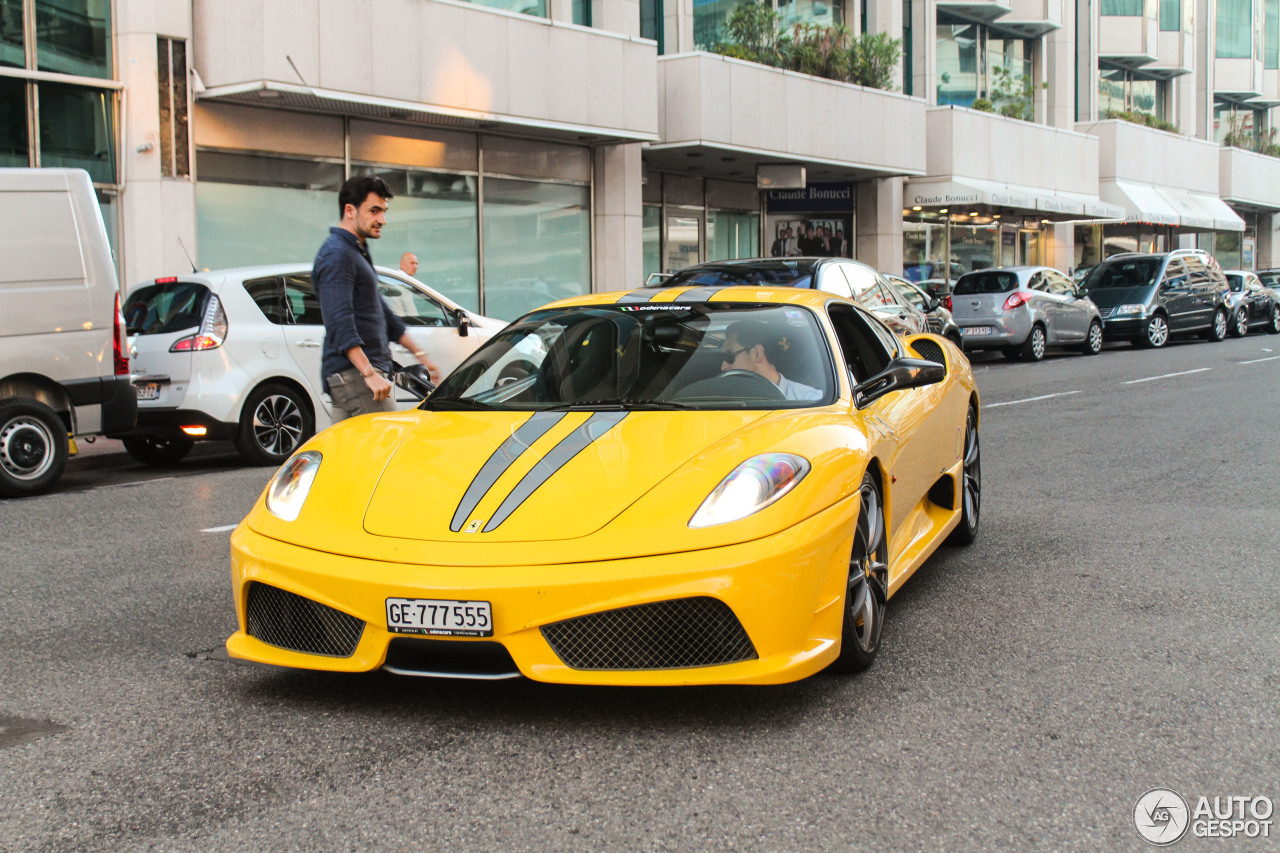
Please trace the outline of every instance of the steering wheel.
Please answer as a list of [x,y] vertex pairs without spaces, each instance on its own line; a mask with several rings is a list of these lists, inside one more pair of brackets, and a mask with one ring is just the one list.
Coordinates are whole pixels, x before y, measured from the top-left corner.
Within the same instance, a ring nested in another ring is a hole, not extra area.
[[756,400],[786,400],[785,396],[779,387],[763,376],[753,371],[742,369],[732,369],[692,383],[679,390],[673,397],[674,399],[702,398],[731,399],[743,401]]

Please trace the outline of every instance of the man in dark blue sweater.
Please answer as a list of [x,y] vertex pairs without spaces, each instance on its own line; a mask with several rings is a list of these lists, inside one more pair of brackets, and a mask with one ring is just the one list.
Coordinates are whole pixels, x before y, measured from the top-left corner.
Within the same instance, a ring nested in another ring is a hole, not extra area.
[[378,290],[378,281],[366,240],[379,238],[386,221],[386,211],[392,195],[384,181],[375,175],[349,178],[339,191],[340,220],[318,252],[313,267],[313,279],[325,328],[321,370],[323,385],[334,402],[334,421],[369,412],[395,410],[389,377],[393,364],[388,342],[395,340],[415,355],[438,382],[438,371],[425,353],[409,336],[404,325],[383,300]]

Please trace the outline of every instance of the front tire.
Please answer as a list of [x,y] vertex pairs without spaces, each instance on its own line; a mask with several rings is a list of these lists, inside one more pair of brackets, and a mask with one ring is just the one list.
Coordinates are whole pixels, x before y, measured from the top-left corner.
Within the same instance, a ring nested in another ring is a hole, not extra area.
[[282,384],[268,383],[255,390],[245,403],[235,444],[242,457],[250,464],[266,466],[278,466],[291,456],[298,448],[315,433],[314,418],[307,403],[299,392]]
[[971,544],[976,538],[981,518],[981,471],[980,448],[977,411],[971,407],[967,417],[960,495],[961,518],[957,527],[952,531],[947,540],[950,544],[961,545]]
[[1206,341],[1214,342],[1220,342],[1227,336],[1229,320],[1226,310],[1219,309],[1215,312],[1212,324],[1209,329],[1205,334]]
[[147,436],[121,439],[125,449],[135,460],[145,464],[162,467],[176,464],[188,454],[195,444],[193,440],[177,436]]
[[32,398],[14,398],[0,401],[0,497],[24,497],[34,495],[47,490],[62,474],[69,456],[69,444],[66,426],[58,415],[46,405]]
[[1034,325],[1026,341],[1022,346],[1020,353],[1022,358],[1031,362],[1038,362],[1044,358],[1047,340],[1044,326]]
[[1280,334],[1280,307],[1273,305],[1269,315],[1266,330],[1268,334]]
[[1234,321],[1230,325],[1229,334],[1233,337],[1240,338],[1246,336],[1248,332],[1248,314],[1246,309],[1242,308],[1235,314]]
[[1081,353],[1088,356],[1099,354],[1102,348],[1103,342],[1103,331],[1101,323],[1095,320],[1091,322],[1085,341],[1081,346]]
[[1161,348],[1167,343],[1169,336],[1169,328],[1167,320],[1163,314],[1153,314],[1145,323],[1141,335],[1135,342],[1140,346],[1146,348]]
[[877,654],[886,610],[887,592],[888,556],[886,530],[879,486],[869,470],[864,476],[860,490],[860,510],[854,533],[844,605],[840,654],[831,666],[835,671],[850,673],[864,670],[872,664]]

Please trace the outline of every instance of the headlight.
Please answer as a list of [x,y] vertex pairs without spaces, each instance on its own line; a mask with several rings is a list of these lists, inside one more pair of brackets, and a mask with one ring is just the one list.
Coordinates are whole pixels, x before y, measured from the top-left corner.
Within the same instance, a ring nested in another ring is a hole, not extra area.
[[265,502],[266,508],[274,515],[286,521],[296,520],[308,495],[322,459],[322,454],[315,451],[307,451],[297,454],[286,462],[275,475],[267,488]]
[[1142,315],[1146,313],[1146,306],[1142,304],[1124,304],[1116,307],[1113,315],[1132,314]]
[[701,505],[687,525],[693,528],[706,527],[742,519],[764,508],[782,497],[804,478],[810,469],[810,463],[802,457],[784,453],[770,453],[754,457],[741,464],[723,480]]

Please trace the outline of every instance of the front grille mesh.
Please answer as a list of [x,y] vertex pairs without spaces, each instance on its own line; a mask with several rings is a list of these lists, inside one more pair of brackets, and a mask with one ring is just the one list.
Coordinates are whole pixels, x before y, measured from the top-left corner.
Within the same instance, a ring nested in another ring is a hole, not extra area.
[[1105,319],[1110,318],[1114,312],[1114,307],[1109,307],[1101,310],[1101,317]]
[[922,358],[945,366],[946,362],[944,353],[942,347],[935,342],[926,338],[921,338],[911,342],[911,348]]
[[285,649],[312,654],[339,657],[350,657],[355,651],[365,626],[363,621],[323,604],[269,585],[255,582],[250,585],[247,606],[247,633],[258,640]]
[[757,652],[738,619],[725,603],[709,597],[696,597],[647,604],[607,611],[550,624],[542,628],[542,634],[564,665],[581,670],[638,670],[683,668],[718,665],[756,659]]

